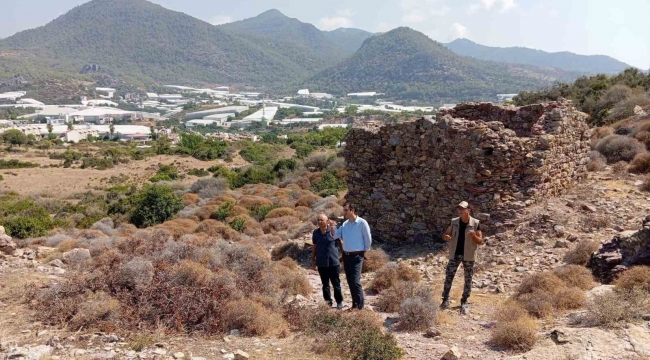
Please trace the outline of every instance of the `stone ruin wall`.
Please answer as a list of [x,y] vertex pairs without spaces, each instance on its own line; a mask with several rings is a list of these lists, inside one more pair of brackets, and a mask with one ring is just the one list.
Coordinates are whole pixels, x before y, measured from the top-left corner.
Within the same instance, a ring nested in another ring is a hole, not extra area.
[[347,199],[357,205],[359,215],[369,221],[374,235],[384,240],[415,241],[440,236],[452,217],[456,217],[455,205],[466,199],[473,208],[474,216],[481,220],[487,234],[498,232],[509,226],[519,210],[545,197],[557,195],[585,177],[590,133],[586,120],[587,115],[576,110],[569,101],[524,106],[519,108],[498,106],[488,103],[474,103],[462,104],[453,109],[438,113],[433,119],[384,126],[372,132],[360,129],[352,129],[346,140],[345,157],[349,167]]

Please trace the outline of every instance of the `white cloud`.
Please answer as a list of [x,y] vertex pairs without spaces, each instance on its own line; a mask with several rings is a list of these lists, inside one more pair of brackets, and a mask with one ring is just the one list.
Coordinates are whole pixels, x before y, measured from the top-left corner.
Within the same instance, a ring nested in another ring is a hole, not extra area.
[[351,18],[354,14],[354,12],[350,9],[341,9],[337,11],[337,14],[342,17]]
[[516,6],[515,0],[481,0],[478,2],[470,5],[468,9],[468,13],[472,14],[477,12],[482,9],[489,11],[493,10],[497,10],[501,13],[504,13],[510,10]]
[[452,31],[456,39],[457,38],[466,38],[469,32],[467,28],[461,24],[457,23],[453,23],[452,26]]
[[426,20],[425,14],[419,11],[411,11],[403,15],[402,20],[403,22],[408,23],[420,23]]
[[337,29],[343,27],[352,27],[353,23],[351,19],[343,16],[337,17],[331,17],[321,18],[319,21],[319,27],[323,30],[329,31]]
[[218,16],[214,16],[208,21],[213,25],[220,25],[232,22],[233,21],[232,17],[228,16],[220,15],[216,15]]
[[559,17],[559,12],[555,8],[551,8],[549,11],[549,16],[554,19]]

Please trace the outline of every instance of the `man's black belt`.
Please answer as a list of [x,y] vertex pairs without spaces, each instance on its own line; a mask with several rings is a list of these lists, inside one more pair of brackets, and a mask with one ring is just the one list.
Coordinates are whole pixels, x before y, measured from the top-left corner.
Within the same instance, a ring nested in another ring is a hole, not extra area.
[[351,252],[344,252],[344,255],[352,255],[365,254],[365,251],[355,251]]

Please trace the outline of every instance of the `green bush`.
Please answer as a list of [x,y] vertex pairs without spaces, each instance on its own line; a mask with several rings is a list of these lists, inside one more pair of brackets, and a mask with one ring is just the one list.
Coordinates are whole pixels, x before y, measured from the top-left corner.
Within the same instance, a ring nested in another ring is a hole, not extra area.
[[336,175],[330,172],[324,173],[319,181],[315,182],[312,186],[312,192],[319,194],[322,197],[333,195],[338,195],[338,192],[346,189],[347,187],[345,180],[337,178]]
[[231,189],[234,189],[242,187],[248,184],[258,184],[260,183],[271,184],[275,182],[276,178],[274,173],[270,171],[265,167],[253,166],[242,169],[230,170],[224,167],[219,168],[214,177],[222,177],[228,180],[229,185]]
[[233,229],[241,233],[244,231],[245,223],[246,220],[242,218],[237,217],[227,224]]
[[191,169],[188,173],[188,175],[200,177],[204,177],[210,175],[210,172],[203,169],[198,169]]
[[292,171],[296,169],[297,165],[297,161],[294,159],[280,159],[276,164],[273,169],[273,172],[277,173],[283,170],[288,170]]
[[181,179],[182,177],[178,172],[177,168],[172,165],[165,165],[159,164],[159,168],[155,176],[149,179],[151,182],[170,181]]
[[269,212],[279,207],[276,205],[268,205],[266,206],[259,206],[255,207],[250,210],[251,216],[253,216],[258,222],[263,220],[267,216]]
[[[114,163],[113,159],[109,158],[87,157],[82,159],[82,163],[81,167],[82,169],[93,168],[99,170],[105,170],[114,167],[115,163]],[[64,161],[64,167],[66,164]]]
[[12,237],[23,238],[44,236],[48,230],[52,229],[55,225],[50,216],[47,209],[31,200],[22,198],[16,194],[11,194],[0,196],[0,223],[4,226],[7,233]]
[[140,228],[152,226],[166,221],[170,219],[183,208],[183,204],[182,199],[176,196],[170,188],[163,186],[154,186],[146,186],[142,191],[134,195],[126,204],[132,204],[133,211],[130,217],[131,223]]
[[304,158],[308,156],[314,151],[314,147],[311,145],[301,142],[296,142],[298,143],[293,143],[289,146],[294,149],[296,152],[295,156],[298,158]]
[[38,167],[39,165],[35,163],[29,162],[25,162],[14,159],[9,159],[11,160],[0,160],[0,169],[12,169],[27,168]]
[[214,215],[216,219],[221,221],[225,221],[226,218],[230,216],[230,213],[234,205],[232,201],[227,201],[222,204],[219,207],[215,212]]
[[265,165],[269,164],[274,161],[277,157],[278,147],[273,145],[261,143],[257,143],[246,141],[244,143],[244,147],[239,153],[243,159],[253,164],[258,165]]
[[2,133],[2,141],[11,145],[18,145],[18,146],[29,143],[28,142],[28,137],[24,133],[19,130],[15,129],[10,129]]

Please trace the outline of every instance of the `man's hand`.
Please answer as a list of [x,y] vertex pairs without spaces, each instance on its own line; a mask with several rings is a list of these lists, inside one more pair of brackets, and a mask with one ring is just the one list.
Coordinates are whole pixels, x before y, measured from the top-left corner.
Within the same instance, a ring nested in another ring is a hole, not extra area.
[[311,261],[312,269],[313,270],[315,270],[316,272],[317,268],[316,263],[314,258],[312,258],[312,263]]
[[446,234],[445,233],[442,237],[443,240],[446,241],[450,241],[452,239],[450,235]]

